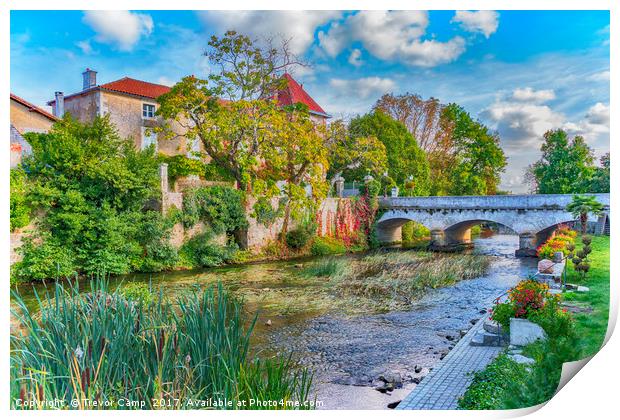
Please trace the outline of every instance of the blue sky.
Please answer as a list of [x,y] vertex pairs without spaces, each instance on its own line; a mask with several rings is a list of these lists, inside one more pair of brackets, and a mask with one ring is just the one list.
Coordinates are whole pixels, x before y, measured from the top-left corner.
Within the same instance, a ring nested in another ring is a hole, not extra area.
[[169,85],[189,74],[203,76],[209,73],[208,62],[201,56],[210,35],[233,29],[257,37],[290,38],[291,48],[313,66],[291,71],[323,108],[336,117],[348,117],[367,112],[383,93],[416,93],[425,98],[433,96],[445,103],[456,102],[499,133],[510,164],[502,178],[502,188],[524,193],[523,174],[525,167],[539,157],[542,134],[550,128],[564,128],[572,134],[582,134],[598,155],[609,151],[609,11],[488,11],[476,12],[434,11],[352,12],[330,11],[296,12],[122,11],[118,12],[42,11],[11,11],[11,91],[40,106],[52,98],[54,91],[75,92],[81,89],[81,72],[87,67],[97,69],[100,84],[126,76]]

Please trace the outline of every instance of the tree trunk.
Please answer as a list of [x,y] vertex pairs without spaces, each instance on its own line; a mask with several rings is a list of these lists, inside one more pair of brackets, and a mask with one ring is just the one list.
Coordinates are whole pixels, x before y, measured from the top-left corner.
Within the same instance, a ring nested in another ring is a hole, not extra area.
[[587,230],[588,213],[581,213],[580,218],[582,231],[582,235],[585,235]]
[[288,230],[289,221],[290,217],[290,202],[287,200],[283,217],[283,222],[281,232],[281,239],[285,241],[285,236]]

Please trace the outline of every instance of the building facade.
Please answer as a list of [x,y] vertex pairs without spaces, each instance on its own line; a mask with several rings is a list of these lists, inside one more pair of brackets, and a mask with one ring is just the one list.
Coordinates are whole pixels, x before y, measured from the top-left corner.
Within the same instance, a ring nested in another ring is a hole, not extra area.
[[20,97],[11,93],[10,96],[10,163],[11,169],[21,163],[22,157],[31,153],[31,147],[22,135],[26,133],[31,132],[43,133],[49,131],[52,126],[57,120],[55,116]]

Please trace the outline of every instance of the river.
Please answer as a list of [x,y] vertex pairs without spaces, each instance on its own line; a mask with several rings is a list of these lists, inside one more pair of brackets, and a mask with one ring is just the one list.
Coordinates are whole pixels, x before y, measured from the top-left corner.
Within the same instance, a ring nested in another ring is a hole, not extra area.
[[[322,305],[321,299],[311,300],[313,290],[319,290],[322,285],[299,274],[299,267],[309,260],[264,263],[204,270],[176,272],[153,275],[132,275],[110,280],[111,289],[127,281],[149,284],[156,290],[162,287],[168,297],[184,293],[196,286],[202,287],[219,281],[243,295],[249,312],[258,312],[258,322],[252,339],[258,352],[267,355],[292,352],[302,365],[311,368],[314,373],[314,391],[323,409],[385,409],[390,404],[402,399],[456,343],[462,334],[492,306],[493,300],[522,279],[535,272],[535,261],[531,259],[516,259],[513,252],[518,246],[518,237],[511,235],[493,235],[475,239],[474,252],[491,256],[491,263],[486,276],[459,282],[452,286],[430,291],[405,311],[356,315]],[[376,390],[381,378],[391,377],[403,385],[392,391],[381,392]],[[21,285],[20,291],[27,305],[34,306],[36,301],[30,285]],[[44,286],[37,285],[37,291],[42,294]],[[341,259],[353,259],[357,256],[342,256]]]

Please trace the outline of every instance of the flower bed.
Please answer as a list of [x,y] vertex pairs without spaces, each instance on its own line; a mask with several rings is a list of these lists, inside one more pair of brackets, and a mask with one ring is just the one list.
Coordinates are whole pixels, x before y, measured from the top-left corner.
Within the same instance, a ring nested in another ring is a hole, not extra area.
[[555,252],[562,252],[567,255],[571,249],[574,249],[574,243],[577,232],[564,225],[560,225],[548,240],[537,248],[537,256],[541,259],[553,259]]
[[568,334],[572,322],[570,314],[564,309],[560,309],[560,296],[548,293],[548,285],[543,283],[539,283],[535,280],[523,280],[515,287],[509,291],[507,301],[500,303],[498,302],[491,311],[491,318],[508,330],[510,325],[510,318],[516,318],[527,319],[541,326],[549,336],[555,337]]

